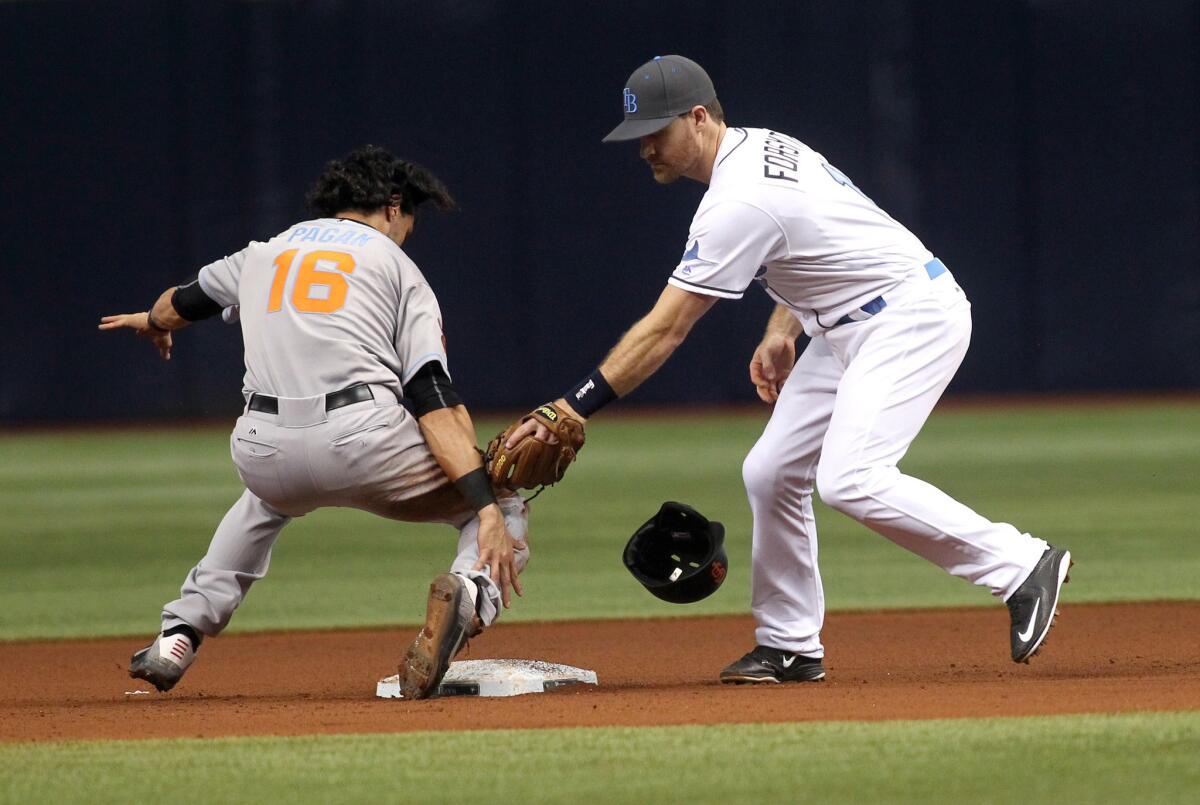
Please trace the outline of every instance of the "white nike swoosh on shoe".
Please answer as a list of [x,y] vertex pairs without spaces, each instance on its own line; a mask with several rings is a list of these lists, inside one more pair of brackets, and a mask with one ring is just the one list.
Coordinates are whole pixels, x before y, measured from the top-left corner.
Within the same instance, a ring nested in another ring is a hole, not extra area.
[[1035,623],[1040,605],[1040,598],[1035,601],[1035,605],[1026,629],[1025,631],[1018,633],[1018,638],[1022,641],[1027,641],[1032,637]]
[[782,664],[785,669],[790,668],[796,659],[796,655],[792,655],[782,660]]

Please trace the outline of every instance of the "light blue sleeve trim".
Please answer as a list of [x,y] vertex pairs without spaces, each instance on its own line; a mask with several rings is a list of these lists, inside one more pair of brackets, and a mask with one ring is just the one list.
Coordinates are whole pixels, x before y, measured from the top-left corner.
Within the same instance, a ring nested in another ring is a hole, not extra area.
[[436,353],[427,353],[416,360],[413,367],[408,370],[402,380],[402,384],[406,385],[413,375],[423,366],[431,360],[435,359],[442,363],[443,369],[446,369],[448,378],[450,376],[448,370],[446,358],[444,354],[435,352]]

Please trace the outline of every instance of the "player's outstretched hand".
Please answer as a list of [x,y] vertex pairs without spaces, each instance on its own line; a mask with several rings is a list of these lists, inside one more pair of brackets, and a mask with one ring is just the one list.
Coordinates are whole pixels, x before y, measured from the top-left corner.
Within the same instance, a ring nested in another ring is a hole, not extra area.
[[749,366],[750,379],[756,388],[758,395],[764,402],[773,403],[777,401],[781,390],[795,363],[795,341],[782,336],[766,336],[756,349]]
[[495,503],[479,511],[480,523],[478,535],[479,557],[472,570],[481,570],[486,567],[491,578],[500,588],[503,606],[507,609],[510,605],[510,588],[519,596],[523,595],[523,589],[518,578],[518,571],[515,564],[515,551],[526,549],[526,544],[513,538],[506,527],[502,513]]
[[158,351],[162,360],[170,360],[172,344],[172,338],[170,332],[150,328],[148,324],[148,312],[144,312],[103,316],[98,327],[101,330],[112,330],[124,328],[133,329],[139,337],[149,338]]

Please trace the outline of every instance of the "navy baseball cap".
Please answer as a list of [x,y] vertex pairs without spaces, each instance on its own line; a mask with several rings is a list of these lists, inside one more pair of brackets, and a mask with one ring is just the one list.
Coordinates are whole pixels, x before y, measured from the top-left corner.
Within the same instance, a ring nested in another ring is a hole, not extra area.
[[603,142],[623,141],[637,139],[665,128],[676,118],[698,105],[706,105],[717,97],[711,79],[702,67],[694,61],[678,55],[657,56],[631,73],[623,91],[624,121],[603,138]]

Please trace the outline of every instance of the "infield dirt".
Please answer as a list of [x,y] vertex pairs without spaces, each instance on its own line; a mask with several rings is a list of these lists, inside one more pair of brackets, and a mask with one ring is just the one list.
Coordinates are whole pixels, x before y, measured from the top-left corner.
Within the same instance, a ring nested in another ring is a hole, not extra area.
[[234,635],[208,640],[178,689],[163,695],[125,675],[129,657],[146,639],[0,642],[0,741],[284,735],[544,727],[929,718],[1200,709],[1200,602],[1076,605],[1066,603],[1043,651],[1027,666],[1009,662],[1006,608],[833,613],[824,628],[829,678],[826,682],[775,686],[727,686],[717,683],[717,671],[753,645],[753,621],[745,616],[498,625],[473,642],[459,658],[531,658],[596,669],[601,685],[498,700],[464,697],[410,702],[374,698],[376,680],[393,673],[412,628]]

